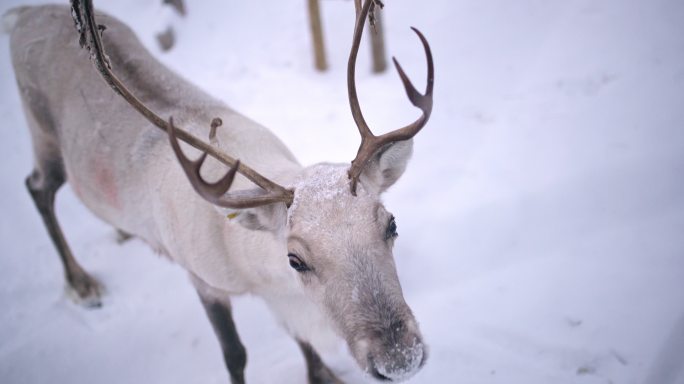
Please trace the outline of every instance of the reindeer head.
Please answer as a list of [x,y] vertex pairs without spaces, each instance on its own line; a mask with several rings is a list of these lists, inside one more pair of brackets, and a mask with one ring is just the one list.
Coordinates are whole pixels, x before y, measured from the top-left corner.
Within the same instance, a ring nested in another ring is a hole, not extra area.
[[[392,252],[397,233],[397,225],[394,217],[381,203],[380,194],[400,176],[411,153],[411,142],[404,142],[395,145],[372,160],[375,166],[364,171],[355,196],[351,193],[346,165],[320,164],[307,168],[295,188],[295,198],[288,212],[287,229],[287,247],[290,266],[295,270],[302,287],[312,299],[333,321],[360,366],[376,378],[396,380],[410,376],[421,367],[427,356],[417,324],[410,309],[404,300],[397,274]],[[383,177],[384,170],[391,179]]]

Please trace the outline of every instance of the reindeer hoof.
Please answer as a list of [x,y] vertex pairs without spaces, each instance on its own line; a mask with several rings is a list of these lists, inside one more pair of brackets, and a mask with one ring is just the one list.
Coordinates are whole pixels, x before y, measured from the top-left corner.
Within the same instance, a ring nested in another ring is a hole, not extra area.
[[102,285],[95,279],[85,273],[80,273],[69,277],[68,278],[68,290],[73,299],[79,304],[87,308],[98,308],[102,306],[101,298],[101,294],[103,291]]

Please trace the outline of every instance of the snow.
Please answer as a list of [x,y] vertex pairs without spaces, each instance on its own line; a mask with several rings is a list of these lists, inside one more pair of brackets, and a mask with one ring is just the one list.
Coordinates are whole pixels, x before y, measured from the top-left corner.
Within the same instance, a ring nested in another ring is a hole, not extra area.
[[[385,196],[385,202],[401,223],[394,253],[407,302],[411,305],[430,349],[429,361],[410,383],[571,383],[684,384],[684,24],[684,3],[678,0],[572,0],[568,1],[434,0],[429,2],[387,1],[384,13],[388,52],[395,54],[419,89],[424,85],[425,62],[420,44],[408,27],[417,26],[431,42],[436,68],[435,105],[430,123],[416,138],[413,158],[403,178]],[[7,53],[0,55],[0,144],[4,159],[1,163],[0,239],[4,247],[0,260],[0,382],[7,383],[227,382],[217,341],[184,272],[135,239],[118,246],[114,231],[93,217],[75,198],[68,186],[58,196],[57,210],[75,255],[107,288],[103,309],[87,310],[73,304],[64,293],[60,262],[22,182],[31,168],[31,148]],[[238,110],[269,127],[282,138],[304,164],[325,161],[348,162],[355,156],[359,140],[346,100],[345,65],[352,32],[352,2],[322,1],[330,72],[313,72],[304,2],[188,1],[188,18],[180,20],[155,0],[96,1],[95,4],[129,23],[145,43],[165,63]],[[259,299],[247,297],[235,301],[235,320],[248,353],[247,380],[252,383],[305,383],[305,364],[295,344],[278,326]],[[361,104],[368,123],[380,132],[411,122],[420,113],[407,101],[395,72],[372,76],[366,48],[362,47],[357,72]],[[340,377],[351,383],[368,381],[343,350],[323,356]],[[177,28],[177,47],[162,55],[153,37],[170,22]],[[0,13],[14,5],[39,2],[4,0]],[[8,52],[8,38],[1,36],[0,52]]]
[[288,209],[287,216],[288,226],[291,221],[291,218],[297,210],[301,201],[308,201],[319,202],[328,201],[342,196],[344,189],[334,188],[335,186],[348,183],[346,175],[348,167],[340,166],[330,166],[326,163],[321,165],[312,167],[308,170],[306,178],[296,180],[293,185],[289,186],[292,190],[296,191],[293,201]]

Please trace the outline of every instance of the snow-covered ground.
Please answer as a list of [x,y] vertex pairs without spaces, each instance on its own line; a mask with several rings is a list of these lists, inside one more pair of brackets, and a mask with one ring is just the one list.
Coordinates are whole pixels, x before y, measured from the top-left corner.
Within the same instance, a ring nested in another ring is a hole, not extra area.
[[[579,383],[684,384],[684,3],[680,0],[432,0],[428,1],[386,0],[387,50],[398,57],[417,84],[424,84],[424,55],[409,25],[420,27],[432,43],[437,70],[433,119],[416,140],[415,155],[403,179],[385,196],[386,204],[397,217],[401,235],[394,250],[406,297],[431,347],[431,359],[411,383]],[[58,213],[77,258],[107,286],[103,309],[85,310],[65,296],[60,262],[22,182],[31,168],[30,144],[10,66],[7,36],[0,37],[0,213],[0,383],[225,383],[227,378],[217,342],[185,273],[136,240],[118,246],[113,230],[96,219],[64,188],[58,198]],[[161,60],[240,111],[272,128],[305,163],[352,160],[359,138],[347,106],[345,70],[354,9],[350,1],[322,1],[331,71],[321,74],[312,70],[305,1],[188,1],[189,17],[180,21],[157,0],[101,0],[94,3],[127,22]],[[247,380],[252,383],[305,383],[304,361],[296,347],[257,298],[236,299],[235,318],[248,352]],[[381,76],[370,75],[368,55],[361,55],[358,72],[362,105],[370,124],[380,130],[402,125],[416,117],[393,70]],[[324,357],[349,383],[365,380],[343,350]],[[160,54],[153,37],[170,22],[176,25],[179,40],[171,53]],[[2,0],[2,10],[29,1]]]

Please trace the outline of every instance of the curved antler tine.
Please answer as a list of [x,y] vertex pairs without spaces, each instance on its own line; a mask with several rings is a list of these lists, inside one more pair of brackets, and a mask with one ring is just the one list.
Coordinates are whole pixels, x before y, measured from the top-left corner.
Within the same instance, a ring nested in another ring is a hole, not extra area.
[[228,191],[232,184],[240,164],[240,160],[236,160],[235,165],[229,169],[229,170],[221,179],[216,182],[212,183],[205,183],[208,190],[215,196],[220,197]]
[[173,117],[170,117],[168,121],[167,128],[167,132],[170,142],[172,148],[188,177],[195,174],[205,160],[207,153],[203,152],[202,156],[197,160],[193,161],[186,157],[182,151],[176,135],[176,128],[173,122]]
[[423,95],[419,93],[408,77],[405,73],[403,69],[395,57],[392,58],[392,59],[396,69],[401,79],[408,97],[411,102],[415,107],[420,101],[420,99]]
[[200,173],[201,168],[207,156],[207,152],[203,152],[201,156],[196,160],[191,160],[184,155],[181,149],[176,136],[176,129],[173,122],[172,116],[168,122],[168,133],[172,148],[191,184],[197,193],[210,202],[218,205],[222,205],[221,197],[226,193],[232,184],[240,164],[239,159],[235,163],[223,177],[216,182],[212,183],[206,182],[202,177]]
[[180,164],[186,175],[199,194],[200,192],[196,185],[201,180],[200,171],[202,165],[206,159],[207,153],[203,152],[201,156],[196,160],[191,160],[185,156],[181,148],[176,135],[176,128],[173,121],[173,117],[170,117],[167,126],[167,130],[171,146]]
[[429,95],[432,94],[434,86],[434,65],[433,58],[430,46],[427,40],[420,30],[414,27],[410,27],[419,37],[424,48],[427,61],[428,72],[427,77],[427,83],[426,88],[425,95]]
[[420,38],[425,50],[427,61],[428,70],[425,94],[421,94],[415,87],[410,80],[399,63],[396,58],[392,58],[396,69],[401,79],[406,91],[408,97],[412,104],[424,111],[426,110],[430,110],[432,105],[432,98],[430,97],[433,91],[434,83],[434,65],[430,47],[425,37],[418,29],[411,27],[411,28]]

